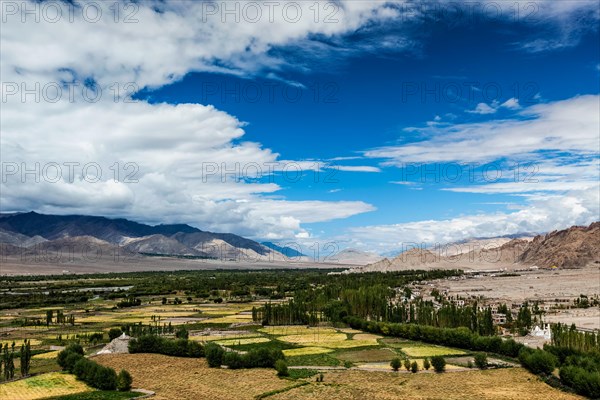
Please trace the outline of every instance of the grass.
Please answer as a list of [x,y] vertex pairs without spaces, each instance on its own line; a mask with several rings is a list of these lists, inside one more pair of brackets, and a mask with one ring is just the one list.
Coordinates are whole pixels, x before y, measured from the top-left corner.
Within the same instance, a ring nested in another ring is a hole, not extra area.
[[265,342],[229,346],[241,351],[248,351],[253,349],[266,348],[270,350],[281,350],[283,351],[288,349],[297,348],[292,344],[275,340]]
[[289,378],[294,379],[304,379],[309,378],[317,374],[318,372],[317,370],[313,369],[290,369],[288,370],[289,374]]
[[216,341],[216,343],[217,343],[224,346],[237,346],[250,344],[263,343],[268,342],[271,340],[269,338],[263,337],[257,337],[253,338],[240,338],[220,340]]
[[463,355],[467,353],[465,351],[439,346],[434,346],[424,345],[426,346],[402,347],[400,350],[410,357],[416,357],[416,358],[437,356],[454,355]]
[[78,381],[75,376],[56,372],[52,372],[0,385],[0,399],[21,400],[34,400],[46,398],[52,396],[57,396],[75,394],[92,391],[94,390],[82,382]]
[[286,360],[289,366],[338,366],[342,363],[338,359],[328,354],[308,354],[310,355],[305,355],[289,357],[286,357]]
[[376,348],[378,349],[373,349],[354,351],[345,351],[337,353],[336,357],[343,361],[349,361],[355,363],[361,363],[383,361],[390,361],[394,358],[398,357],[397,353],[390,349],[382,348]]
[[56,358],[59,352],[60,351],[51,351],[43,353],[34,355],[32,358],[33,359],[52,359]]
[[326,348],[322,347],[300,347],[302,348],[287,349],[283,350],[283,354],[287,357],[299,356],[308,355],[328,353],[333,351],[333,349]]

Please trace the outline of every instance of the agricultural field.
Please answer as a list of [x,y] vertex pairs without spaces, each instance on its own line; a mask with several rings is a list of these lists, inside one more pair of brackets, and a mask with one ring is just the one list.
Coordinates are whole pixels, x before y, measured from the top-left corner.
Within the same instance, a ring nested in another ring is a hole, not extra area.
[[498,399],[513,400],[566,400],[583,399],[578,396],[562,392],[543,383],[521,368],[484,371],[452,372],[443,374],[423,373],[366,372],[354,370],[346,370],[326,371],[323,382],[319,383],[309,378],[310,383],[269,397],[274,400],[347,400],[380,399],[384,400],[407,399],[423,400],[428,399],[461,400],[494,400]]
[[126,367],[132,374],[134,387],[139,387],[154,391],[157,395],[151,398],[158,400],[196,400],[200,398],[215,400],[231,400],[233,393],[236,400],[253,399],[260,394],[293,386],[296,383],[288,380],[277,379],[274,369],[260,369],[232,370],[208,368],[205,359],[198,359],[176,358],[153,354],[124,354],[119,355],[105,355],[96,357],[95,361],[118,370]]
[[54,396],[66,395],[94,391],[94,389],[79,381],[72,375],[55,372],[37,376],[0,385],[0,399],[21,400],[32,400],[43,399]]

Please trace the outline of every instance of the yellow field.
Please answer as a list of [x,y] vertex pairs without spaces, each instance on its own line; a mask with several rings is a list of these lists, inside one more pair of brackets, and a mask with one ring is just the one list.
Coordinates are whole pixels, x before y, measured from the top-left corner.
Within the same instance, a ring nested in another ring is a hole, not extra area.
[[285,356],[288,357],[298,356],[305,355],[319,354],[328,353],[334,350],[330,348],[318,347],[303,347],[301,348],[291,349],[287,349],[282,351]]
[[40,354],[35,355],[31,358],[36,359],[49,359],[56,358],[59,352],[60,351],[50,351],[52,352],[48,352]]
[[41,375],[0,385],[0,399],[21,400],[33,400],[62,395],[86,392],[95,390],[78,380],[72,375],[54,372]]
[[277,336],[286,335],[284,336],[295,335],[318,334],[322,335],[333,334],[339,333],[336,329],[327,327],[326,328],[318,327],[314,327],[308,328],[303,325],[291,325],[287,326],[268,326],[260,329],[258,331]]
[[257,333],[249,332],[247,333],[238,333],[230,335],[199,335],[189,336],[190,340],[205,342],[221,340],[230,339],[244,338],[259,337],[264,337]]
[[[15,346],[15,350],[19,350],[22,344],[24,344],[24,340],[22,339],[18,339],[20,340],[14,340]],[[0,344],[2,347],[6,344],[8,344],[10,350],[13,340],[2,340],[1,342],[0,340]],[[36,346],[41,344],[41,341],[37,339],[30,339],[30,345],[32,346]]]
[[441,355],[462,355],[466,353],[460,350],[439,346],[416,346],[414,347],[402,347],[401,349],[404,353],[410,357],[429,357]]
[[369,334],[357,335],[359,339],[348,340],[347,334],[338,332],[332,329],[310,329],[308,333],[306,329],[303,334],[299,334],[283,336],[278,337],[279,340],[302,345],[308,347],[322,347],[336,349],[341,349],[366,346],[374,346],[378,345],[377,340],[378,336]]
[[269,342],[270,340],[269,338],[263,337],[257,337],[253,338],[230,339],[228,339],[215,341],[219,344],[225,346],[241,345],[250,344]]
[[236,315],[232,315],[218,318],[213,318],[209,320],[212,323],[243,323],[252,322],[252,316],[250,315],[242,314],[244,315],[238,314],[234,314]]

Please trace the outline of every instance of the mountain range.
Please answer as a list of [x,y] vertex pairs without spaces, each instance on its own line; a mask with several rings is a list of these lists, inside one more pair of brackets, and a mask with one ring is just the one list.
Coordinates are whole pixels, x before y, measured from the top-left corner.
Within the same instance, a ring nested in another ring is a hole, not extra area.
[[204,231],[185,224],[159,225],[154,226],[139,223],[124,219],[113,219],[96,216],[72,215],[47,215],[34,212],[20,213],[0,214],[0,243],[4,244],[1,249],[4,254],[33,253],[41,251],[57,251],[61,249],[90,247],[109,250],[118,246],[122,251],[153,256],[181,256],[195,258],[210,258],[227,260],[248,258],[255,259],[284,260],[286,256],[279,252],[255,241],[230,233],[216,233]]
[[511,269],[520,267],[557,268],[573,268],[582,267],[591,263],[600,264],[600,222],[595,222],[588,226],[573,226],[564,230],[555,231],[533,237],[521,237],[510,240],[506,237],[465,241],[432,248],[415,248],[404,252],[391,259],[385,258],[376,262],[353,268],[350,272],[394,271],[412,269],[436,269],[441,268],[474,269]]

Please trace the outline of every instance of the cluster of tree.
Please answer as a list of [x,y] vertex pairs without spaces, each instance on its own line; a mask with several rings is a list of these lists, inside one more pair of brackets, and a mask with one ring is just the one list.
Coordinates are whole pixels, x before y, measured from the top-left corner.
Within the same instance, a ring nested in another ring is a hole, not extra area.
[[122,308],[132,307],[141,305],[141,299],[138,298],[132,295],[129,295],[123,300],[117,303],[117,307]]
[[71,324],[73,327],[75,324],[75,316],[71,314],[71,315],[66,316],[62,310],[56,310],[56,318],[54,319],[54,310],[46,310],[46,325],[48,326],[53,323],[53,320],[57,324]]
[[205,355],[204,348],[197,342],[185,339],[169,339],[155,335],[144,335],[131,339],[129,343],[129,353],[155,353],[172,356],[197,358]]
[[89,294],[78,292],[66,292],[62,293],[58,292],[37,292],[31,291],[31,292],[20,294],[0,294],[0,309],[24,308],[29,307],[56,305],[62,305],[82,303],[87,302],[91,295]]
[[562,383],[572,388],[578,393],[591,398],[600,398],[600,351],[596,350],[585,352],[576,349],[545,344],[544,350],[555,355],[560,369],[559,373]]
[[131,375],[127,371],[123,370],[117,375],[114,369],[100,365],[97,363],[84,357],[84,351],[80,344],[71,344],[59,353],[57,359],[58,364],[64,370],[74,374],[81,380],[90,386],[102,390],[115,390],[126,391],[130,390],[132,381]]
[[394,303],[390,301],[383,319],[385,321],[401,323],[412,323],[422,325],[426,325],[444,328],[452,328],[465,327],[482,335],[494,335],[496,330],[493,324],[492,311],[489,307],[482,311],[478,311],[478,307],[476,302],[470,305],[460,306],[450,302],[444,302],[441,307],[437,308],[432,301],[424,301],[419,298],[412,302]]
[[[318,275],[307,285],[295,285],[285,290],[293,292],[293,299],[287,302],[275,304],[267,303],[262,307],[253,309],[253,320],[267,325],[290,324],[315,324],[322,321],[341,322],[345,316],[350,315],[372,320],[381,321],[406,320],[415,321],[420,310],[410,309],[406,304],[396,305],[396,292],[391,288],[402,287],[411,282],[424,280],[437,279],[461,274],[461,271],[404,271],[385,274],[369,273],[349,276],[345,275],[329,275],[329,282],[322,282]],[[419,313],[423,321],[432,319],[426,316],[436,312],[432,303],[427,303],[428,308]]]
[[345,322],[353,328],[369,332],[390,336],[399,337],[431,343],[477,351],[482,351],[495,353],[505,355],[511,357],[517,357],[523,345],[511,339],[504,340],[497,336],[482,336],[463,327],[459,328],[441,328],[425,325],[394,323],[372,321],[368,321],[360,318],[351,316],[346,318]]
[[5,343],[3,348],[2,361],[0,364],[1,368],[3,365],[4,372],[4,380],[10,380],[14,378],[15,368],[14,362],[15,352],[15,343],[13,342],[11,346],[11,349],[9,353],[9,348],[8,343]]
[[577,393],[592,398],[600,398],[600,352],[594,351],[585,353],[571,348],[551,345],[545,345],[543,350],[537,349],[523,348],[519,354],[519,359],[523,367],[536,374],[549,377],[554,371],[557,366],[559,369],[560,380],[562,384],[573,389]]
[[170,322],[167,324],[165,323],[161,325],[157,322],[145,325],[140,322],[136,324],[127,324],[120,327],[121,333],[125,333],[129,336],[154,335],[163,335],[170,334],[174,333],[175,329]]
[[[286,360],[281,350],[273,350],[265,348],[253,349],[244,354],[233,351],[225,351],[219,344],[209,343],[205,346],[205,353],[208,365],[212,368],[218,368],[222,365],[227,365],[230,369],[253,368],[276,368],[276,365],[279,360]],[[280,368],[283,369],[280,362]],[[287,364],[285,369],[287,372]]]
[[565,324],[558,323],[551,325],[552,341],[553,345],[583,352],[596,352],[600,353],[600,332],[583,332],[577,330],[575,324],[573,324],[569,327]]

